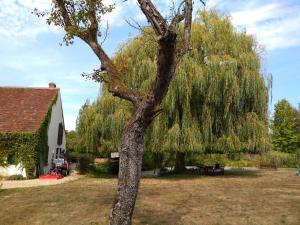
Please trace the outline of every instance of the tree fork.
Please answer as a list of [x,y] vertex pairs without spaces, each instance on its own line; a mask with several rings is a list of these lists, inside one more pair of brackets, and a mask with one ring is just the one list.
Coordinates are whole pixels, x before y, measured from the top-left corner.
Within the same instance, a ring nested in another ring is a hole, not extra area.
[[[166,95],[178,61],[181,56],[189,50],[190,40],[192,9],[192,0],[182,0],[185,4],[185,9],[183,13],[177,12],[181,15],[175,15],[170,26],[153,4],[151,0],[137,0],[142,11],[152,26],[158,38],[159,48],[157,54],[157,65],[156,78],[152,88],[147,94],[142,94],[129,88],[123,81],[122,77],[123,75],[102,48],[97,39],[99,33],[99,22],[101,22],[101,16],[111,11],[113,6],[105,7],[101,0],[87,1],[53,0],[53,8],[48,21],[49,24],[53,23],[63,27],[69,36],[65,36],[66,43],[72,43],[71,40],[76,36],[80,38],[89,45],[96,55],[109,76],[108,80],[109,90],[113,95],[132,102],[135,108],[130,121],[124,130],[118,144],[118,149],[120,156],[118,188],[116,200],[111,211],[109,225],[130,225],[136,200],[141,173],[142,162],[144,147],[144,135],[147,128],[155,116],[156,110],[159,106]],[[184,51],[176,52],[177,37],[177,29],[179,22],[185,19],[185,24],[184,28],[185,32],[184,39],[185,47]]]

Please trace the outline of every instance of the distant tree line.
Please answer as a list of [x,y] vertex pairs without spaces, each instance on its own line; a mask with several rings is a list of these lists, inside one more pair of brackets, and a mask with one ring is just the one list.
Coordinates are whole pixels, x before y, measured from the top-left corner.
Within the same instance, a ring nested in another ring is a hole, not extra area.
[[283,99],[278,102],[275,106],[274,115],[272,122],[272,142],[275,150],[290,153],[294,153],[300,150],[300,109],[294,108],[287,100]]

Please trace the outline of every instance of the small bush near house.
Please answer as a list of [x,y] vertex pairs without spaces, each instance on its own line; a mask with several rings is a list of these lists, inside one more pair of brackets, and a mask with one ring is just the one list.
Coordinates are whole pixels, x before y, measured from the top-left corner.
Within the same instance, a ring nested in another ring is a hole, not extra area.
[[10,176],[6,179],[9,180],[23,180],[26,179],[22,176],[24,175],[18,174],[17,174],[15,175]]
[[79,160],[82,154],[82,153],[74,151],[67,151],[67,158],[70,162],[75,163],[77,163]]
[[94,164],[89,166],[88,170],[88,174],[90,177],[99,178],[105,177],[113,175],[114,176],[118,174],[118,170],[119,164],[118,166],[118,161],[108,160],[106,162],[99,164]]
[[90,155],[86,154],[80,156],[78,161],[79,165],[79,173],[82,174],[86,174],[88,171],[90,166],[93,162],[94,161],[94,157]]

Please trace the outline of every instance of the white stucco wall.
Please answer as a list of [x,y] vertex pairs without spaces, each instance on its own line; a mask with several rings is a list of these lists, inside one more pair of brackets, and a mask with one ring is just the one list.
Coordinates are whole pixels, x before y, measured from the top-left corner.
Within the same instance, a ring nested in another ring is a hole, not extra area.
[[57,148],[61,148],[66,149],[66,142],[65,131],[64,129],[62,143],[63,144],[59,145],[57,144],[58,132],[59,124],[62,123],[64,128],[65,127],[64,122],[62,106],[60,92],[58,89],[58,95],[57,100],[55,104],[53,104],[52,109],[50,121],[48,131],[48,144],[49,148],[48,159],[48,165],[44,167],[44,173],[48,172],[51,166],[51,162],[53,154],[55,155],[56,150]]
[[4,177],[8,177],[14,175],[18,175],[20,174],[24,176],[22,177],[26,177],[26,173],[24,168],[20,165],[22,164],[17,164],[19,165],[10,165],[6,167],[0,167],[0,176]]

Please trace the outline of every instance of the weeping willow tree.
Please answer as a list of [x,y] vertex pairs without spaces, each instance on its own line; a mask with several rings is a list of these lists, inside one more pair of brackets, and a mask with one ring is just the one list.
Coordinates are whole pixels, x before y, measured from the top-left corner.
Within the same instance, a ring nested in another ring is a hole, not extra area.
[[[176,170],[184,169],[184,160],[187,152],[211,153],[230,153],[245,152],[256,153],[267,151],[270,147],[270,140],[268,132],[268,90],[260,70],[260,58],[258,52],[258,46],[254,38],[244,32],[237,32],[232,25],[228,16],[221,15],[215,11],[200,11],[192,26],[191,51],[182,58],[176,70],[176,74],[171,82],[168,93],[162,104],[163,113],[159,114],[153,122],[146,136],[145,145],[146,150],[153,152],[170,152],[176,154]],[[117,138],[123,128],[132,108],[122,100],[113,98],[104,84],[103,89],[103,95],[80,115],[77,129],[86,144],[81,145],[92,149],[98,148],[107,151],[115,151]],[[147,27],[141,35],[131,40],[120,49],[113,59],[125,76],[125,82],[131,89],[148,90],[155,79],[157,43],[153,39],[153,32]],[[92,120],[84,121],[89,114],[93,115]]]

